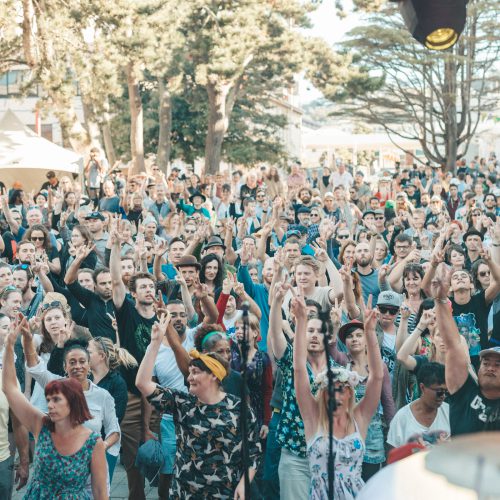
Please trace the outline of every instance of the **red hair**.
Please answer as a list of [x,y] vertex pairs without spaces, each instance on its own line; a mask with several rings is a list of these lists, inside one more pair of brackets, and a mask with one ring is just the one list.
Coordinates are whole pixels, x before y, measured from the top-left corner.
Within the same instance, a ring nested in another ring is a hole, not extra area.
[[[67,378],[54,380],[48,383],[45,388],[45,396],[56,394],[62,394],[66,399],[70,408],[70,414],[69,416],[72,427],[76,427],[93,418],[88,407],[81,384],[73,379]],[[49,430],[53,432],[55,428],[54,424],[48,417],[45,422],[49,429]]]

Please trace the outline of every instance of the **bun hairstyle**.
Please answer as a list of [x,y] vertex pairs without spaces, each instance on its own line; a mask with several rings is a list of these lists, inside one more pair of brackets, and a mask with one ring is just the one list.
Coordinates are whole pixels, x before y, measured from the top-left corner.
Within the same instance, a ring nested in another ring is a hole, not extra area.
[[90,356],[88,350],[88,344],[85,340],[77,339],[69,339],[64,345],[63,358],[65,362],[68,353],[74,350],[80,350],[86,353],[87,358],[88,360]]
[[104,356],[106,364],[111,371],[114,371],[121,367],[128,369],[131,368],[136,367],[138,364],[136,360],[127,350],[116,345],[109,338],[101,337],[94,337],[91,341],[98,350]]

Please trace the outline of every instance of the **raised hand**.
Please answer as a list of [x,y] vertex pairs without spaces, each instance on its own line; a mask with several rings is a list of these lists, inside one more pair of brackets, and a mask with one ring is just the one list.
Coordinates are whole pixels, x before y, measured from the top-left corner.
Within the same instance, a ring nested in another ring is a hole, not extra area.
[[361,302],[361,306],[363,314],[364,322],[365,326],[365,330],[375,330],[378,317],[378,310],[372,307],[373,296],[370,294],[367,302],[365,306],[362,300]]
[[170,322],[171,317],[169,312],[165,312],[160,315],[159,318],[153,325],[151,333],[151,343],[160,343],[166,334],[168,326]]
[[176,266],[175,268],[176,272],[175,281],[182,287],[187,287],[187,284],[184,278],[184,277],[180,271]]
[[325,249],[318,243],[316,242],[311,244],[311,247],[314,249],[315,255],[316,260],[323,263],[328,261],[328,255]]
[[85,245],[83,245],[77,249],[76,248],[76,253],[75,258],[80,261],[84,261],[95,248],[95,244],[89,242]]
[[338,298],[335,298],[335,302],[330,311],[330,318],[334,327],[340,327],[341,323],[342,315],[342,307],[339,305]]
[[407,302],[405,300],[402,305],[400,309],[400,311],[402,319],[406,320],[410,317],[411,313],[411,309]]
[[243,245],[240,252],[240,256],[241,264],[244,265],[248,264],[248,263],[251,259],[251,254],[249,248],[244,245]]
[[158,293],[157,297],[153,302],[153,306],[158,317],[162,314],[166,314],[167,313],[166,304],[165,304],[163,299],[163,295],[161,291],[158,291]]
[[291,299],[290,310],[296,320],[301,319],[307,319],[307,309],[305,301],[304,296],[298,294]]
[[452,270],[448,268],[445,264],[441,264],[438,269],[434,277],[431,282],[431,293],[432,297],[436,300],[448,300],[449,289],[451,280]]
[[223,281],[222,289],[222,293],[229,295],[233,289],[234,281],[233,277],[232,277],[231,273],[227,272],[227,276]]
[[283,302],[284,298],[288,291],[292,290],[292,287],[290,283],[286,282],[278,282],[275,284],[274,295],[274,299],[279,302]]
[[168,248],[168,242],[165,240],[158,240],[158,241],[154,243],[152,250],[153,255],[160,257],[161,257],[167,252]]
[[207,285],[203,283],[199,282],[201,281],[197,277],[194,283],[194,296],[200,300],[208,296],[209,294],[209,290]]
[[434,321],[435,317],[433,310],[429,309],[431,310],[424,310],[417,326],[419,327],[421,331],[423,331],[428,328],[429,325]]

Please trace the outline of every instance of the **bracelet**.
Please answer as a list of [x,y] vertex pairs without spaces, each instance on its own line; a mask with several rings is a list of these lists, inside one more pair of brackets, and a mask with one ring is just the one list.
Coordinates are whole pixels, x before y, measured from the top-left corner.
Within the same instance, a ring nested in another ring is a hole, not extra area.
[[445,298],[447,299],[439,298],[435,298],[434,301],[442,304],[449,304],[449,299]]
[[38,352],[37,354],[36,350],[29,353],[26,353],[26,356],[30,356],[34,355],[38,356]]

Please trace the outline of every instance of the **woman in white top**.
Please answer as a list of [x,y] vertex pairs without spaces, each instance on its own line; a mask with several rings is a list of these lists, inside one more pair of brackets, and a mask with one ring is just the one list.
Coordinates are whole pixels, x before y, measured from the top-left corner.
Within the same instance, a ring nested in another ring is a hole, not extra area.
[[391,422],[386,443],[393,447],[398,447],[408,443],[410,439],[419,434],[419,439],[427,443],[433,443],[436,436],[431,431],[437,431],[440,440],[447,439],[450,433],[449,406],[444,401],[449,394],[446,388],[445,379],[445,368],[443,364],[435,362],[428,362],[420,367],[417,373],[417,377],[420,393],[419,398],[399,410]]
[[[369,423],[376,410],[380,400],[383,377],[383,367],[375,332],[377,317],[377,311],[371,309],[371,296],[368,307],[364,310],[366,343],[368,356],[368,376],[365,395],[356,405],[354,389],[359,381],[357,373],[341,368],[333,368],[336,408],[333,414],[333,448],[335,455],[333,497],[347,499],[354,498],[363,486],[362,473],[362,465],[365,448],[364,443]],[[295,389],[300,410],[303,420],[311,473],[311,483],[310,498],[317,499],[328,498],[328,457],[329,453],[328,426],[328,382],[326,372],[321,373],[316,380],[318,391],[315,398],[311,392],[306,364],[308,331],[306,306],[303,297],[297,296],[292,301],[292,310],[296,320],[296,331],[294,343],[294,357]]]

